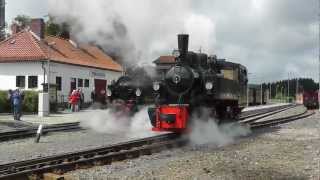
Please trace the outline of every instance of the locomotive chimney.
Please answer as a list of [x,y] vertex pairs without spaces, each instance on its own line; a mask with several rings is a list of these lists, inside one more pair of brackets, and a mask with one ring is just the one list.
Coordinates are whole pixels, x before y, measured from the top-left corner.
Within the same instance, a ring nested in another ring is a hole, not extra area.
[[183,58],[185,57],[188,51],[188,43],[189,35],[187,34],[178,34],[178,48],[180,52],[180,56]]

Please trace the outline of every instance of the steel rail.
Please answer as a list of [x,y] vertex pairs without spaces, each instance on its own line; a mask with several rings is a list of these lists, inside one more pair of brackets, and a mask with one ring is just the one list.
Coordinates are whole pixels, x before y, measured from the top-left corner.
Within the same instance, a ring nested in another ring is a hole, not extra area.
[[254,122],[256,121],[264,118],[267,117],[283,112],[290,109],[298,107],[300,105],[294,105],[296,106],[291,106],[278,109],[267,111],[269,112],[261,113],[257,114],[259,115],[251,116],[251,117],[238,121],[241,123],[249,123]]
[[286,105],[274,107],[267,108],[255,110],[247,111],[243,112],[240,116],[238,120],[242,120],[253,117],[264,114],[270,112],[286,108],[291,107],[295,107],[295,105],[289,104],[291,105]]
[[[10,131],[6,131],[0,132],[0,141],[5,141],[19,138],[23,138],[32,136],[36,135],[37,127],[32,127],[30,128],[21,128],[16,130]],[[51,132],[60,131],[74,130],[78,130],[81,129],[79,122],[75,122],[77,123],[67,123],[52,125],[45,125],[42,132],[44,134]]]
[[181,139],[179,134],[171,133],[170,134],[166,134],[132,141],[108,146],[89,150],[75,152],[35,159],[1,165],[0,166],[0,179],[5,179],[26,177],[35,173],[41,173],[64,169],[74,169],[78,166],[85,165],[93,165],[96,163],[102,163],[104,164],[129,158],[134,158],[140,155],[145,155],[150,154],[153,152],[157,152],[164,148],[171,148],[175,145],[181,145],[186,142],[186,139]]
[[[171,148],[184,145],[188,142],[188,138],[180,138],[181,135],[173,133],[161,135],[131,141],[102,147],[88,150],[74,152],[34,159],[0,165],[0,179],[25,178],[34,175],[40,175],[47,172],[63,173],[80,167],[88,167],[96,165],[110,164],[114,161],[119,161],[127,159],[139,157],[141,155],[149,155],[154,152],[158,152],[164,149]],[[247,125],[252,129],[262,128],[284,123],[310,116],[315,113],[306,110],[302,113],[290,116],[258,122],[242,123]]]
[[270,127],[275,125],[282,124],[292,121],[300,119],[303,119],[315,114],[315,113],[316,112],[312,111],[305,110],[304,112],[294,115],[280,118],[272,119],[264,121],[249,123],[250,128],[252,129],[256,129],[266,127]]
[[[32,126],[28,128],[20,128],[16,130],[0,132],[0,142],[3,141],[13,140],[13,139],[30,137],[36,135],[37,128],[33,124],[33,128]],[[79,127],[79,122],[76,122],[72,123],[67,123],[51,125],[47,125],[44,127],[43,134],[45,134],[49,132],[59,131],[76,130],[81,129],[80,125]],[[294,107],[295,106],[285,105],[283,106],[273,107],[265,109],[256,110],[248,111],[245,112],[246,115],[240,117],[239,120],[242,120],[246,118],[250,118],[261,115],[271,112],[283,109],[290,107]]]

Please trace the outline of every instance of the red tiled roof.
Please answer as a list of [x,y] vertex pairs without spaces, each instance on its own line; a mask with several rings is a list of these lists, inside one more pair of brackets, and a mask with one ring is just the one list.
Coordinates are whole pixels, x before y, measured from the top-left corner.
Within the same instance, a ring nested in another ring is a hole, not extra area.
[[173,56],[160,56],[159,58],[154,61],[154,63],[158,64],[162,63],[163,64],[168,64],[175,63],[175,57]]
[[[110,70],[117,71],[121,71],[123,70],[120,64],[119,64],[101,50],[95,46],[87,44],[81,44],[76,47],[69,40],[51,36],[47,36],[44,41],[40,41],[32,32],[28,31],[23,31],[16,34],[1,42],[0,43],[0,62],[28,61],[32,61],[43,60],[50,58],[50,60],[60,63],[63,63],[77,65],[90,67]],[[54,41],[54,45],[51,47],[47,46]]]

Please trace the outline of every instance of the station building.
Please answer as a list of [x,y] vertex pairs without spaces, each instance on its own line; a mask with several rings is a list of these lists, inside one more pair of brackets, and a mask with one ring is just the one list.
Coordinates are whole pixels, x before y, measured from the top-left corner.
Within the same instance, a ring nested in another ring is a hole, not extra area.
[[58,37],[44,35],[44,23],[42,19],[33,19],[30,28],[13,34],[13,35],[0,43],[0,90],[4,90],[15,89],[41,91],[46,87],[49,79],[50,101],[62,102],[66,102],[70,93],[73,89],[81,89],[84,94],[84,101],[87,102],[91,101],[90,93],[94,90],[97,96],[104,96],[108,83],[122,75],[123,70],[121,65],[115,61],[96,46],[87,44],[78,44],[71,40]]

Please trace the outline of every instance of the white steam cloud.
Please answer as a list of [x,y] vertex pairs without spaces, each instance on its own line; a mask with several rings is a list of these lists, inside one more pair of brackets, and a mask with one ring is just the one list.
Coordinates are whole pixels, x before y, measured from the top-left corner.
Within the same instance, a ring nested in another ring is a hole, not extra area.
[[190,33],[190,49],[197,50],[200,48],[204,51],[210,51],[209,45],[214,41],[213,32],[214,24],[210,18],[195,13],[192,9],[192,0],[178,0],[174,1],[168,0],[155,1],[145,0],[134,1],[122,0],[94,0],[88,1],[70,0],[66,1],[56,0],[49,0],[49,12],[51,16],[55,17],[58,22],[67,22],[71,23],[71,30],[74,36],[79,40],[83,42],[94,42],[100,45],[108,52],[119,57],[129,65],[150,63],[160,55],[165,55],[170,54],[173,49],[177,47],[176,35],[179,33]]
[[79,114],[78,118],[82,127],[91,129],[97,132],[101,133],[118,134],[122,134],[129,137],[145,137],[146,135],[150,135],[155,134],[151,130],[151,126],[148,115],[147,111],[148,107],[144,107],[136,113],[131,117],[124,115],[121,110],[117,112],[111,109],[103,110],[98,110],[82,112]]
[[235,123],[230,123],[222,124],[218,126],[214,118],[210,117],[210,113],[207,109],[203,109],[201,110],[201,114],[200,116],[194,115],[192,116],[193,124],[191,131],[190,137],[191,143],[197,145],[212,144],[218,146],[223,146],[232,143],[238,137],[247,135],[251,132],[249,128],[247,127],[240,126],[239,124]]

